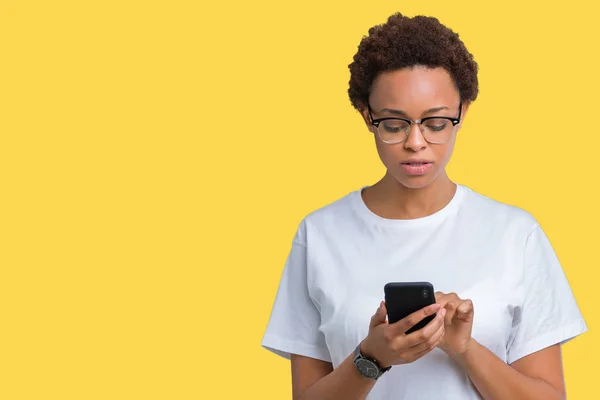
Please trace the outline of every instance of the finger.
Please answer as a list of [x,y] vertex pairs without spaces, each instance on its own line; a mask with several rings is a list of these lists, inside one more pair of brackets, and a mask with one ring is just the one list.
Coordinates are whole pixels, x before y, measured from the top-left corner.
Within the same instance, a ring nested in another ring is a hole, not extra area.
[[380,319],[381,317],[381,322],[387,322],[387,309],[386,305],[384,301],[382,301],[380,305],[379,311]]
[[434,303],[434,304],[424,307],[412,313],[406,317],[398,321],[392,325],[394,333],[398,335],[403,334],[412,327],[428,316],[435,314],[440,308],[439,304]]
[[439,346],[444,337],[445,332],[443,329],[442,332],[434,343],[432,345],[422,348],[424,349],[413,354],[410,358],[414,361],[422,357],[430,352],[435,348]]
[[467,299],[462,302],[458,305],[456,314],[456,318],[462,321],[467,322],[471,322],[473,318],[474,312],[474,308],[471,300]]
[[[409,347],[409,351],[413,354],[417,354],[421,352],[426,350],[430,350],[437,345],[442,338],[445,333],[445,328],[443,324],[440,324],[437,330],[426,340],[416,345]],[[439,319],[443,321],[443,318]]]
[[387,312],[385,307],[385,303],[382,301],[379,306],[376,312],[372,317],[370,323],[370,327],[375,327],[381,324],[386,322],[386,316]]
[[450,325],[451,324],[456,312],[458,305],[459,307],[460,301],[455,300],[453,300],[448,302],[445,306],[445,310],[447,311],[445,319],[445,323],[446,325]]
[[413,347],[422,343],[426,342],[439,330],[444,328],[444,320],[446,312],[446,309],[441,309],[437,314],[435,318],[431,321],[424,327],[416,331],[412,332],[406,336],[408,346]]
[[440,304],[443,308],[448,302],[455,300],[460,300],[456,293],[452,292],[446,294],[442,292],[437,292],[436,295],[436,302]]

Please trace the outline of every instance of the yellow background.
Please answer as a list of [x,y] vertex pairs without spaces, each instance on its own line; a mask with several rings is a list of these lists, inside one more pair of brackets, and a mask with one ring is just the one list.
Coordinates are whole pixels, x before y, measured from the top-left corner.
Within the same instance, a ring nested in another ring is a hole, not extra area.
[[597,322],[599,196],[597,188],[599,132],[598,117],[598,8],[592,1],[487,3],[478,1],[377,2],[273,1],[250,2],[114,1],[20,1],[0,1],[0,399],[290,399],[289,363],[261,349],[260,343],[294,231],[305,214],[379,178],[383,172],[370,136],[347,98],[348,66],[366,30],[394,12],[433,15],[458,32],[480,65],[480,97],[470,110],[448,171],[453,179],[498,200],[525,208],[540,220],[558,254],[591,331],[563,348],[569,399],[600,399],[596,371],[600,349]]

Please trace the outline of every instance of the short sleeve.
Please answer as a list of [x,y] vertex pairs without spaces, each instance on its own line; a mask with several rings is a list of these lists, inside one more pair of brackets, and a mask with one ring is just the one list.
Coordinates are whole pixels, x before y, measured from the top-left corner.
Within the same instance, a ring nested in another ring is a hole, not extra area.
[[293,241],[291,250],[286,261],[267,327],[261,344],[264,348],[289,360],[291,354],[295,354],[331,362],[330,354],[327,349],[324,336],[320,330],[321,316],[309,294],[307,275],[307,250],[305,242],[302,238],[302,224]]
[[541,227],[537,225],[529,235],[525,247],[523,281],[521,286],[523,293],[523,304],[515,313],[515,319],[507,351],[507,362],[510,364],[521,358],[555,344],[562,344],[587,331],[587,327],[575,299],[565,274],[552,246]]

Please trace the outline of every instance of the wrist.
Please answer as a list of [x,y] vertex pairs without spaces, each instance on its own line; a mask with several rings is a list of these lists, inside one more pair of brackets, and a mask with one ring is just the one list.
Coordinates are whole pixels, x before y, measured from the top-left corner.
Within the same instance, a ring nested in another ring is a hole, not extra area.
[[473,358],[473,354],[477,351],[478,342],[474,338],[470,338],[467,344],[464,349],[461,353],[454,354],[452,357],[456,362],[463,366],[469,363],[472,358]]
[[361,342],[359,346],[360,352],[362,355],[371,358],[376,359],[375,355],[372,352],[367,342],[368,338],[366,338]]
[[365,357],[369,358],[375,361],[379,368],[384,369],[388,368],[390,366],[380,360],[378,357],[371,348],[366,338],[360,343],[359,348],[360,354]]

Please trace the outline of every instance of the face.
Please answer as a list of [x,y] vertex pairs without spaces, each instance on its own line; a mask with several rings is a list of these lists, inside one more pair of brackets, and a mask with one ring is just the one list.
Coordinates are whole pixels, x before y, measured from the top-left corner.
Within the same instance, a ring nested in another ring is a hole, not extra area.
[[[432,116],[457,118],[459,114],[460,96],[448,72],[443,68],[429,69],[422,66],[413,68],[381,73],[374,82],[369,100],[373,119],[392,117],[398,117],[414,120]],[[442,177],[447,177],[445,168],[451,157],[457,132],[462,124],[468,105],[463,103],[461,114],[461,122],[453,128],[449,139],[444,144],[432,144],[427,141],[418,125],[413,123],[410,128],[410,133],[404,143],[390,144],[383,142],[377,132],[377,128],[370,123],[368,110],[364,110],[362,114],[369,129],[374,135],[379,156],[387,170],[386,178],[392,178],[405,187],[416,189],[426,187]],[[453,125],[448,121],[449,127]]]

